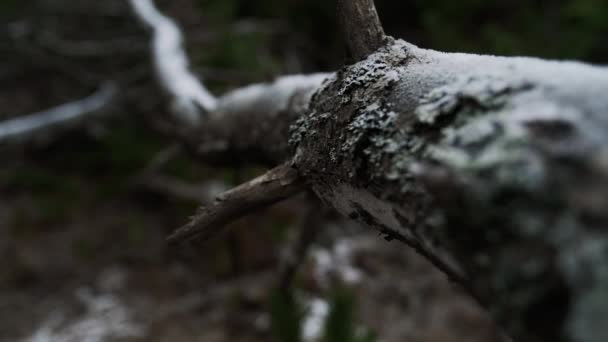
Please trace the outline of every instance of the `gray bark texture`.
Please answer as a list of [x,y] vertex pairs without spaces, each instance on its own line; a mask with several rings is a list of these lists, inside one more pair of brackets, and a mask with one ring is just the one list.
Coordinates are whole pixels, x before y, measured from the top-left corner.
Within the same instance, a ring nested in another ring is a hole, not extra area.
[[346,67],[328,78],[313,96],[306,112],[290,129],[292,164],[319,198],[345,215],[376,229],[387,238],[404,242],[425,256],[485,305],[515,341],[608,341],[608,239],[608,69],[575,62],[555,62],[529,58],[514,58],[444,53],[421,49],[402,41],[388,38],[387,44],[360,62]]
[[220,165],[238,165],[248,163],[256,163],[275,166],[289,157],[288,138],[290,125],[300,116],[307,112],[311,97],[330,74],[319,73],[310,75],[295,75],[279,77],[275,81],[263,84],[255,84],[229,92],[218,99],[217,108],[205,116],[202,124],[193,128],[187,127],[180,135],[191,152],[206,163]]
[[377,49],[382,46],[386,37],[376,10],[373,0],[337,0],[337,11],[341,27],[348,47],[348,51],[355,60],[360,60],[366,57]]
[[[323,201],[345,215],[376,229],[388,240],[396,239],[415,249],[478,300],[515,341],[608,342],[608,336],[608,154],[608,69],[574,62],[553,62],[530,58],[510,58],[464,54],[449,54],[423,49],[385,36],[372,0],[338,0],[338,9],[350,56],[359,61],[332,74],[284,76],[271,83],[248,86],[214,99],[202,114],[199,125],[181,127],[177,134],[194,154],[206,162],[227,165],[255,162],[279,167],[224,194],[210,206],[201,209],[191,222],[171,237],[174,243],[190,237],[215,235],[229,220],[309,188]],[[158,34],[154,44],[179,50],[180,44],[163,44]],[[147,4],[147,0],[133,0],[132,4]]]

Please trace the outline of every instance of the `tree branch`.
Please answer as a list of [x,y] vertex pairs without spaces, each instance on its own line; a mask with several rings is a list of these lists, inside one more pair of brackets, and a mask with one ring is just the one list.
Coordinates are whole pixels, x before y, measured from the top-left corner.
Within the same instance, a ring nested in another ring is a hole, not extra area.
[[218,196],[213,204],[201,207],[198,212],[187,225],[179,229],[168,238],[169,243],[176,243],[196,237],[206,239],[218,234],[225,225],[243,216],[290,197],[298,193],[304,189],[304,183],[296,171],[287,163],[273,169],[258,177]]
[[189,69],[189,62],[182,45],[183,38],[180,30],[173,20],[162,14],[155,6],[152,0],[130,0],[131,5],[138,18],[153,32],[152,43],[152,53],[156,72],[162,87],[172,99],[172,111],[177,118],[184,123],[192,125],[200,124],[202,113],[213,111],[216,106],[216,99],[205,87]]
[[[132,7],[142,22],[154,32],[152,51],[157,73],[164,88],[172,97],[175,103],[185,104],[185,106],[173,106],[174,113],[182,118],[176,134],[193,154],[206,163],[228,165],[236,165],[246,162],[253,162],[274,165],[285,160],[288,153],[287,139],[289,127],[297,117],[307,110],[312,95],[331,74],[327,73],[283,76],[272,82],[251,85],[231,91],[216,99],[212,96],[188,69],[187,57],[181,46],[182,36],[176,24],[158,11],[151,0],[130,0]],[[203,109],[206,115],[202,118],[199,109]]]
[[299,117],[308,110],[311,99],[314,93],[331,74],[320,73],[309,75],[295,75],[279,77],[274,82],[255,84],[231,91],[219,98],[217,108],[208,114],[199,127],[187,127],[182,135],[183,140],[191,152],[206,163],[224,165],[239,165],[245,163],[260,163],[274,166],[288,158],[289,150],[288,143],[289,127]]
[[116,96],[117,92],[117,88],[115,84],[109,82],[102,85],[97,92],[86,98],[65,104],[59,106],[45,111],[18,117],[0,122],[0,143],[13,142],[22,142],[35,136],[41,133],[47,133],[52,130],[58,130],[75,124],[96,114],[102,109],[106,107]]
[[[595,342],[606,340],[606,327],[598,317],[608,316],[608,307],[602,299],[608,297],[608,213],[608,133],[607,69],[575,63],[551,62],[537,59],[451,54],[422,49],[405,42],[385,38],[371,1],[339,0],[341,21],[352,55],[361,62],[346,67],[326,80],[307,77],[291,87],[280,87],[281,81],[240,89],[223,97],[200,130],[205,134],[191,134],[193,151],[207,160],[229,162],[235,154],[243,161],[261,160],[272,164],[289,157],[297,172],[285,164],[256,179],[231,190],[213,204],[202,209],[189,224],[177,231],[170,239],[173,243],[198,235],[208,238],[233,219],[299,192],[304,186],[301,176],[317,195],[344,215],[377,229],[389,240],[396,239],[408,244],[477,296],[514,338],[523,341],[552,340]],[[288,131],[298,115],[304,115]]]
[[337,5],[338,19],[351,56],[357,61],[361,60],[377,49],[385,43],[385,34],[376,10],[373,0],[338,0]]
[[378,230],[388,239],[396,239],[411,246],[460,284],[464,285],[494,314],[494,318],[518,341],[604,341],[608,335],[605,324],[598,324],[597,317],[608,315],[608,305],[599,299],[608,296],[608,196],[608,84],[608,69],[574,62],[556,62],[530,58],[511,58],[440,52],[422,49],[402,41],[391,41],[363,61],[346,67],[318,91],[307,115],[296,124],[291,137],[296,148],[294,164],[316,194],[343,214]]

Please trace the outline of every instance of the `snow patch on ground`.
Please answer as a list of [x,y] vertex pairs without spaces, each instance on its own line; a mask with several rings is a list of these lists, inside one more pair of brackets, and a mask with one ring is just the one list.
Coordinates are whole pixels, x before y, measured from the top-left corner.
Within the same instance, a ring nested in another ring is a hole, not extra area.
[[126,275],[118,269],[110,269],[103,272],[99,280],[100,293],[95,293],[92,289],[85,287],[76,289],[74,295],[84,309],[83,313],[74,317],[67,314],[65,308],[58,308],[50,313],[47,317],[31,335],[23,339],[22,342],[101,342],[115,339],[141,337],[145,336],[145,327],[135,321],[133,312],[114,291],[123,287]]

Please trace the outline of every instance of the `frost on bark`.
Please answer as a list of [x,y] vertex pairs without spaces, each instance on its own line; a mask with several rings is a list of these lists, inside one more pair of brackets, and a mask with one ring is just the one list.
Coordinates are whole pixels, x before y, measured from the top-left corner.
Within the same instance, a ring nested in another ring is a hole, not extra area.
[[232,166],[247,163],[258,163],[268,165],[276,165],[284,161],[289,156],[288,137],[290,124],[307,111],[311,96],[330,74],[318,73],[319,74],[282,76],[272,82],[256,84],[234,90],[218,98],[217,109],[207,114],[200,126],[187,127],[182,135],[187,147],[198,157],[206,163]]
[[608,69],[571,62],[552,62],[529,58],[512,58],[444,53],[421,49],[399,40],[391,41],[361,62],[346,67],[330,78],[312,98],[309,111],[292,126],[289,140],[295,154],[293,164],[319,197],[345,215],[377,229],[389,239],[397,239],[411,246],[428,258],[453,280],[461,284],[489,309],[497,320],[516,341],[608,341],[608,242],[606,230],[608,218]]
[[385,38],[371,0],[339,1],[342,23],[352,58],[364,59],[333,74],[301,75],[278,78],[275,82],[241,88],[218,98],[196,125],[180,127],[178,135],[188,148],[205,162],[226,165],[254,162],[281,167],[231,190],[196,215],[192,222],[174,236],[174,243],[188,237],[212,235],[233,218],[310,187],[320,199],[343,214],[378,230],[387,240],[396,239],[414,248],[484,305],[515,341],[608,342],[608,237],[608,98],[608,69],[574,62],[553,62],[530,58],[514,58],[444,53],[421,49],[402,41]]

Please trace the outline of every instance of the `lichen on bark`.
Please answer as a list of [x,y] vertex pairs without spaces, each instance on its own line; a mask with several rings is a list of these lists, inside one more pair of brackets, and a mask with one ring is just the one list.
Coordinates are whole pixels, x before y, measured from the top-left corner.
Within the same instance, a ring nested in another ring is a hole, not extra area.
[[608,299],[608,252],[606,235],[608,198],[608,105],[598,89],[608,89],[608,70],[578,63],[550,62],[526,58],[510,58],[442,53],[421,49],[401,41],[389,40],[388,44],[361,62],[343,68],[313,96],[309,112],[292,126],[290,143],[295,152],[294,164],[320,197],[343,213],[415,248],[481,300],[515,339],[521,341],[604,341],[606,332],[596,317],[608,317],[608,308],[597,301]]

